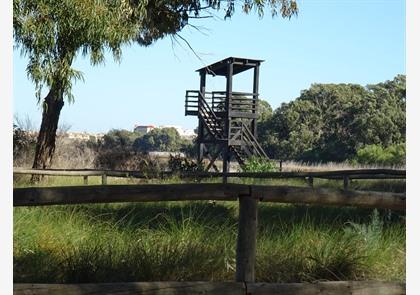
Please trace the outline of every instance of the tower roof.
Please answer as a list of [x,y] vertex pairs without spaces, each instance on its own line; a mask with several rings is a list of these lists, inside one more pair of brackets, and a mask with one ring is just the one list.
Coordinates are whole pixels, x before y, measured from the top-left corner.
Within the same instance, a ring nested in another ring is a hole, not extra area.
[[242,72],[257,66],[265,60],[252,59],[246,58],[233,57],[229,57],[214,63],[210,65],[204,67],[197,70],[197,72],[202,72],[204,71],[208,74],[215,76],[227,76],[227,69],[228,69],[227,65],[233,63],[233,75],[235,75]]

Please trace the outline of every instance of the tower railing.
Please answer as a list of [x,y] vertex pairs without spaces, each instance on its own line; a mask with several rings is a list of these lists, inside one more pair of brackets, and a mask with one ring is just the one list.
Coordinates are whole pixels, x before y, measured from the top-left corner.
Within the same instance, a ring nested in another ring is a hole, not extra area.
[[191,115],[196,116],[198,115],[199,107],[199,99],[200,95],[202,96],[207,103],[207,104],[212,105],[212,92],[209,92],[201,93],[201,95],[199,90],[188,90],[186,91],[185,100],[185,115]]
[[[239,92],[232,92],[228,107],[229,107],[229,117],[238,117],[253,118],[257,116],[257,94],[253,93]],[[204,92],[204,98],[207,103],[215,114],[222,116],[226,111],[226,105],[227,91],[215,91],[213,92]],[[201,92],[197,90],[187,90],[185,98],[185,115],[198,115],[198,98]]]

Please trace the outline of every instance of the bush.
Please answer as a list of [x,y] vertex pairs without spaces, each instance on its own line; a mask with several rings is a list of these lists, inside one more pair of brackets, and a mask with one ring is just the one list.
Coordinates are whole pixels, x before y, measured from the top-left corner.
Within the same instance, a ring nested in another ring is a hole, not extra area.
[[132,146],[138,135],[134,132],[122,129],[113,129],[108,132],[108,133],[104,135],[100,143],[101,147],[107,149],[131,149]]
[[243,168],[241,169],[245,172],[273,172],[277,171],[275,166],[269,159],[252,156],[246,162]]
[[95,159],[95,168],[103,169],[118,170],[125,170],[138,171],[142,172],[147,176],[157,176],[161,169],[158,161],[152,159],[148,156],[144,154],[123,150],[122,151],[106,150],[98,153]]
[[394,166],[398,166],[405,165],[405,160],[406,154],[405,147],[405,143],[400,144],[392,145],[385,148],[379,145],[368,145],[358,150],[355,158],[354,162],[361,164],[366,164],[370,165],[374,164],[379,165]]
[[164,128],[160,129],[154,129],[140,137],[137,138],[133,143],[133,149],[144,152],[154,151],[177,152],[190,143],[189,141],[182,138],[181,137],[175,128]]
[[195,162],[184,157],[182,157],[178,155],[174,156],[170,155],[170,158],[168,162],[168,166],[171,172],[188,172],[203,171],[204,169],[203,165],[202,164],[198,164]]
[[35,151],[36,141],[36,137],[28,132],[24,130],[20,127],[14,124],[13,127],[13,162],[14,166],[19,167],[26,166],[30,166],[32,163]]

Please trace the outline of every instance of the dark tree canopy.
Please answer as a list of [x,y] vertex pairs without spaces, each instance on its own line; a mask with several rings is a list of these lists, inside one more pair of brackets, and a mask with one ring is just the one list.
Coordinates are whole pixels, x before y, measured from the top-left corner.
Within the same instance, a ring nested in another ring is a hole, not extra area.
[[259,127],[259,136],[264,147],[271,157],[282,159],[290,159],[308,161],[341,161],[350,159],[355,156],[357,151],[365,146],[374,144],[386,147],[395,144],[405,143],[405,76],[399,74],[393,80],[365,87],[354,84],[314,84],[308,89],[302,91],[300,97],[291,102],[282,104],[267,121],[261,123]]

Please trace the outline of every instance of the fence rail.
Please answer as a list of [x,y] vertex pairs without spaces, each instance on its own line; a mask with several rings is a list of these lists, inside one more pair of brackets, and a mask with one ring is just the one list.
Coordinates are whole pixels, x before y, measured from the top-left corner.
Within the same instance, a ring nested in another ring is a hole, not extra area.
[[290,283],[286,284],[270,283],[251,283],[229,282],[204,282],[197,281],[193,282],[141,282],[119,283],[79,284],[14,284],[14,295],[24,295],[28,294],[37,295],[56,294],[69,295],[88,294],[92,295],[101,294],[109,295],[120,294],[130,295],[134,294],[163,295],[175,294],[180,295],[197,295],[201,294],[214,295],[226,294],[231,295],[265,295],[270,294],[301,295],[316,294],[343,295],[375,295],[379,294],[384,295],[394,295],[405,294],[405,284],[401,283],[368,281],[342,281],[310,283]]
[[13,172],[14,174],[33,175],[38,175],[61,176],[100,176],[104,175],[112,177],[125,177],[146,178],[145,174],[138,171],[120,170],[107,170],[85,169],[30,169],[14,168]]
[[137,185],[102,185],[82,186],[14,188],[13,206],[33,206],[48,205],[94,203],[127,202],[181,201],[196,200],[207,200],[230,201],[246,196],[265,202],[295,203],[343,206],[352,206],[370,208],[379,208],[405,211],[406,195],[401,193],[343,190],[289,186],[273,186],[211,183],[203,184],[159,184]]
[[346,190],[350,180],[375,179],[406,179],[406,171],[393,169],[364,169],[342,170],[324,171],[302,172],[231,172],[227,173],[219,172],[192,172],[174,173],[169,171],[165,172],[161,172],[156,175],[152,176],[143,173],[139,171],[121,170],[106,170],[84,169],[32,169],[14,168],[13,174],[20,174],[58,176],[84,176],[84,184],[87,184],[89,176],[102,176],[103,184],[106,184],[107,177],[140,178],[144,179],[157,178],[164,178],[176,175],[182,178],[215,178],[219,177],[234,178],[254,178],[277,179],[287,179],[294,178],[307,179],[309,184],[313,184],[313,178],[343,180],[344,187]]

